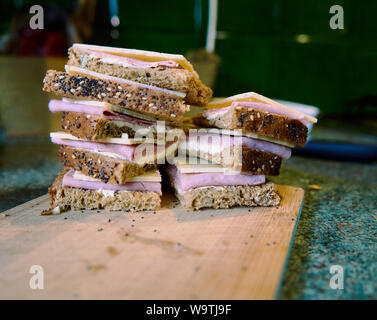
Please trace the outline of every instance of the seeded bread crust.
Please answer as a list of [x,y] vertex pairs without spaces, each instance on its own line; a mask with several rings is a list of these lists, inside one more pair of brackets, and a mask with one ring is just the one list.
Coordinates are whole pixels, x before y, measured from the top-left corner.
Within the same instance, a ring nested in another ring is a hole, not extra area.
[[161,207],[161,199],[160,195],[154,192],[146,191],[115,191],[113,196],[109,195],[105,196],[95,190],[91,190],[66,187],[62,187],[62,179],[68,169],[61,171],[53,184],[49,189],[50,203],[50,208],[49,213],[51,214],[54,208],[58,207],[60,212],[68,210],[87,210],[100,209],[130,211],[143,211],[156,210]]
[[275,139],[284,141],[301,147],[305,146],[308,133],[308,128],[298,120],[294,120],[284,116],[260,111],[244,107],[237,107],[235,108],[230,108],[225,112],[213,118],[208,118],[209,111],[204,111],[201,116],[193,118],[194,123],[200,126],[209,127],[214,127],[233,130],[238,129],[242,129],[243,133],[250,133]]
[[47,92],[51,92],[64,97],[80,99],[87,99],[109,103],[124,108],[151,115],[158,119],[176,122],[181,121],[183,114],[189,110],[189,106],[184,104],[183,99],[174,95],[170,95],[165,92],[158,90],[140,87],[130,84],[106,80],[90,76],[70,74],[53,70],[48,70],[43,82],[43,90]]
[[237,206],[260,207],[265,207],[278,206],[281,200],[279,195],[274,189],[274,184],[270,182],[264,184],[255,186],[233,186],[211,187],[204,187],[191,189],[181,194],[176,193],[177,198],[179,199],[182,206],[188,211],[193,210],[197,210],[205,208],[223,209]]
[[[73,135],[73,136],[84,139],[94,141],[107,138],[120,138],[124,132],[130,137],[134,137],[135,133],[134,129],[127,126],[118,126],[114,121],[101,118],[97,116],[80,113],[68,112],[63,112],[62,116],[61,127],[63,131]],[[149,128],[153,129],[153,126]]]
[[282,159],[281,157],[271,153],[252,148],[238,147],[234,147],[230,148],[227,148],[218,153],[203,152],[197,153],[190,150],[185,151],[192,157],[199,157],[212,162],[217,163],[225,167],[231,168],[235,170],[239,170],[243,173],[254,175],[261,175],[259,174],[274,176],[279,175]]
[[207,104],[212,95],[212,90],[203,84],[200,80],[198,74],[194,71],[190,71],[183,69],[157,67],[159,68],[150,68],[124,67],[123,65],[114,63],[103,63],[99,58],[91,57],[84,51],[76,47],[71,47],[69,51],[69,56],[68,65],[76,66],[100,73],[122,78],[171,90],[178,91],[186,93],[185,101],[190,104],[194,104],[202,106]]
[[128,162],[124,160],[117,159],[91,152],[67,146],[61,146],[59,149],[59,159],[65,167],[69,167],[81,172],[86,175],[100,180],[106,183],[115,184],[125,184],[129,178],[141,175],[150,170],[154,170],[158,167],[153,164],[146,164],[142,166],[135,163]]

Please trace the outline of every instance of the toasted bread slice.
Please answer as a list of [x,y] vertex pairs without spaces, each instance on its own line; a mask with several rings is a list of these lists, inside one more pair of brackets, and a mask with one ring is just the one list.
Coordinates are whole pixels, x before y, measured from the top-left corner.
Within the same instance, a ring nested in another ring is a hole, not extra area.
[[124,109],[129,109],[134,111],[148,114],[155,117],[155,118],[175,122],[181,121],[183,114],[189,110],[189,106],[184,104],[183,98],[186,94],[178,92],[167,90],[145,85],[119,78],[108,76],[74,67],[67,67],[68,73],[49,70],[45,76],[43,90],[54,93],[60,96],[79,99],[106,102]]
[[[100,73],[135,81],[145,84],[186,93],[185,101],[190,104],[201,105],[207,104],[212,95],[212,90],[203,84],[200,80],[198,75],[189,61],[181,55],[176,55],[147,51],[131,49],[116,48],[78,44],[74,44],[69,51],[69,56],[68,65],[79,67]],[[173,61],[178,66],[173,68],[160,66],[141,66],[129,64],[124,62],[122,57],[136,59],[143,62],[150,62]]]
[[270,182],[261,185],[251,186],[242,186],[204,187],[187,190],[180,194],[176,190],[176,195],[182,206],[184,208],[188,211],[193,210],[197,210],[205,208],[211,208],[218,209],[229,208],[237,206],[260,207],[265,207],[278,206],[280,202],[280,197],[274,189],[274,184]]

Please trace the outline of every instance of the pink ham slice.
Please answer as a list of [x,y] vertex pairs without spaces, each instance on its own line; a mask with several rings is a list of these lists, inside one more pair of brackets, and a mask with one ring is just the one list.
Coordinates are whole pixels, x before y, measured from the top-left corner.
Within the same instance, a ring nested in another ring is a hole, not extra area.
[[88,114],[92,115],[97,116],[104,119],[113,120],[124,121],[142,126],[150,126],[154,122],[146,120],[137,118],[127,115],[115,112],[112,110],[104,107],[92,106],[83,104],[66,102],[67,101],[55,100],[50,100],[49,105],[49,110],[54,113],[57,112],[72,112]]
[[52,136],[51,141],[56,144],[70,146],[76,148],[95,151],[104,152],[109,152],[117,154],[125,158],[125,160],[132,161],[134,160],[134,153],[137,145],[127,145],[108,143],[104,143],[87,141],[83,141],[64,139],[53,137]]
[[125,184],[121,185],[115,185],[101,182],[93,181],[89,181],[79,180],[74,178],[74,172],[75,171],[71,170],[65,174],[62,181],[62,187],[70,187],[84,189],[96,190],[103,189],[107,190],[132,191],[148,191],[155,192],[161,195],[162,194],[161,187],[161,182],[129,182]]
[[[291,157],[291,149],[287,147],[273,143],[244,136],[240,137],[235,137],[226,135],[210,134],[201,134],[197,135],[191,135],[187,137],[189,144],[195,143],[195,138],[199,144],[201,141],[206,142],[208,141],[209,146],[208,151],[211,151],[211,145],[214,144],[215,149],[219,143],[222,148],[231,147],[240,144],[244,147],[257,149],[265,152],[269,152],[273,154],[277,155],[284,159],[287,159]],[[187,147],[190,148],[190,146]]]
[[277,105],[268,104],[249,101],[234,101],[229,107],[211,109],[204,112],[212,114],[218,113],[221,114],[232,108],[239,107],[246,107],[252,109],[279,115],[288,117],[288,118],[300,121],[304,125],[308,126],[310,122],[306,119],[304,114],[295,110],[289,110],[289,108],[282,108]]
[[[70,146],[75,148],[87,150],[97,152],[108,152],[116,154],[122,157],[123,160],[134,162],[138,162],[147,156],[147,152],[153,151],[155,157],[159,155],[164,158],[165,156],[161,149],[162,145],[158,146],[152,143],[147,143],[132,145],[127,145],[114,143],[96,142],[88,141],[74,140],[51,137],[51,142],[59,145],[63,145]],[[165,143],[165,150],[175,143],[174,141],[170,141]],[[136,153],[136,159],[134,158]],[[136,149],[140,147],[140,149]]]
[[176,166],[172,165],[168,165],[167,169],[179,192],[186,191],[190,189],[201,187],[216,186],[227,186],[240,185],[244,186],[251,185],[257,185],[265,183],[265,175],[253,175],[235,174],[213,173],[196,173],[184,174],[179,172]]
[[116,55],[103,52],[95,51],[88,49],[84,50],[95,57],[100,58],[109,58],[118,60],[121,63],[127,64],[133,66],[143,68],[155,68],[159,67],[168,68],[183,68],[178,63],[172,60],[161,61],[151,62],[140,60],[138,59],[121,56]]

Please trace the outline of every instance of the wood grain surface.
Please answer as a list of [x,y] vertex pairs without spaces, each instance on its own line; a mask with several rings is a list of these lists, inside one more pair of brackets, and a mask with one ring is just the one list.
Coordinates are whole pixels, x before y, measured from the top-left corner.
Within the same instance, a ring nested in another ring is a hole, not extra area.
[[[133,213],[98,211],[69,212],[52,216],[41,216],[40,212],[48,207],[48,196],[43,196],[0,214],[0,299],[272,299],[276,297],[303,201],[304,190],[298,188],[276,185],[277,189],[282,198],[279,208],[239,208],[193,212],[185,212],[168,197],[163,202],[165,209],[155,212]],[[32,265],[42,266],[44,274],[44,290],[31,290],[29,283],[32,276],[29,272]]]

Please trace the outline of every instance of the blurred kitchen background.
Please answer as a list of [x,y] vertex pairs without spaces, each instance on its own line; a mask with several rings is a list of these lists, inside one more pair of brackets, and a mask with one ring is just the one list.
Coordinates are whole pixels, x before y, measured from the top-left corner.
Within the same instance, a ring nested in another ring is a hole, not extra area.
[[[165,0],[161,1],[147,0],[140,1],[118,0],[58,0],[52,1],[2,0],[0,4],[0,142],[0,188],[10,189],[0,197],[7,199],[20,191],[20,185],[25,185],[30,169],[21,165],[35,157],[35,172],[41,179],[39,190],[31,181],[28,185],[35,189],[30,196],[44,193],[58,171],[56,153],[57,147],[48,145],[48,132],[59,130],[60,114],[50,114],[47,107],[50,95],[42,91],[42,80],[47,69],[63,70],[69,46],[75,42],[151,50],[185,55],[194,65],[203,80],[214,89],[214,96],[226,96],[248,91],[254,91],[269,97],[315,106],[320,110],[320,119],[312,133],[312,142],[328,141],[329,145],[312,145],[315,156],[327,156],[345,160],[366,160],[376,159],[377,133],[377,25],[376,20],[377,0],[320,0],[267,0],[263,1],[245,0],[218,0],[216,35],[214,44],[207,40],[210,0]],[[44,30],[32,30],[28,24],[33,14],[28,12],[35,3],[44,8]],[[344,30],[332,30],[328,24],[332,16],[329,11],[335,3],[344,9]],[[47,155],[51,155],[51,173],[46,167]],[[15,176],[21,176],[25,181],[11,184]],[[356,144],[356,148],[347,149],[349,143]],[[206,48],[214,48],[214,53],[207,53]],[[25,188],[24,193],[31,192],[29,188]],[[36,178],[30,175],[30,181]]]
[[[376,0],[347,0],[335,1],[344,8],[344,30],[332,30],[328,22],[333,15],[328,12],[334,0],[291,0],[287,1],[271,0],[262,1],[230,0],[219,1],[215,50],[216,56],[209,56],[199,49],[206,47],[209,5],[207,0],[120,1],[106,0],[39,1],[1,0],[0,5],[0,112],[5,135],[42,135],[50,130],[50,115],[47,111],[48,95],[41,91],[42,81],[46,68],[63,69],[68,47],[74,42],[80,42],[184,54],[194,63],[205,81],[213,86],[215,96],[225,96],[247,91],[255,91],[267,96],[317,106],[328,121],[340,119],[349,122],[349,126],[368,133],[376,133],[377,75],[377,25],[376,20],[377,4]],[[29,26],[30,15],[29,10],[35,3],[44,7],[44,30],[31,30]],[[220,68],[215,67],[218,60]]]

